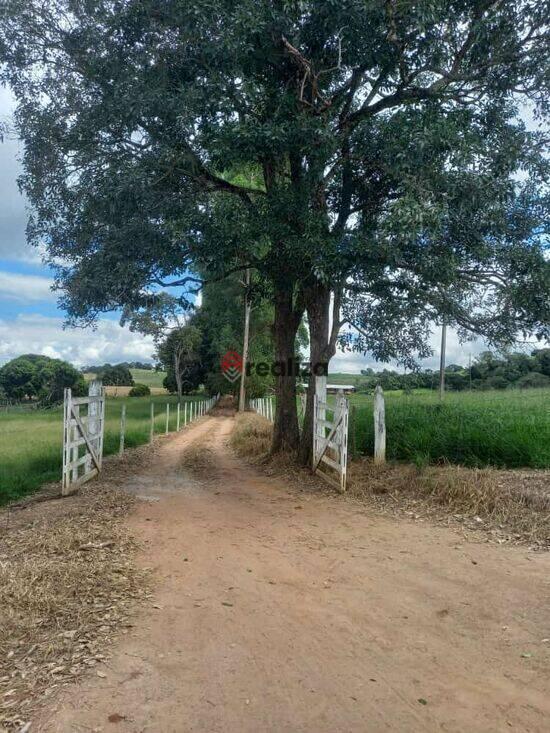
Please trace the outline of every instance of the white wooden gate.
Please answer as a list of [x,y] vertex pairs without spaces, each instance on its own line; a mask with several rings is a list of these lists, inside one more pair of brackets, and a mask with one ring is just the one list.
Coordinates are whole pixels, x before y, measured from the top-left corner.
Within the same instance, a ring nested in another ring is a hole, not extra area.
[[[89,386],[89,393],[87,397],[73,397],[70,389],[65,389],[64,400],[63,474],[62,479],[62,495],[68,495],[80,485],[98,475],[101,469],[102,463],[104,429],[105,417],[105,392],[100,380],[93,380]],[[82,414],[81,410],[87,413]]]
[[[319,474],[330,484],[342,492],[346,489],[348,446],[349,403],[340,391],[337,396],[335,405],[329,405],[326,398],[326,378],[318,378],[314,400],[313,443],[313,471]],[[328,419],[328,413],[332,413],[332,419]]]

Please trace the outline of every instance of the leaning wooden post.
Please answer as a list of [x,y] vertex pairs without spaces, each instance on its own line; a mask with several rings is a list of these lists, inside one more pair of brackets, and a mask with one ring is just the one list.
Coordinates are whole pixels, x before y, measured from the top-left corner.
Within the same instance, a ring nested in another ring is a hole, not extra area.
[[154,422],[155,418],[154,411],[154,402],[151,402],[150,407],[150,441],[152,444],[154,437]]
[[176,431],[179,432],[180,430],[180,410],[181,406],[179,402],[178,401],[177,408],[176,427]]
[[123,404],[121,409],[120,432],[119,455],[122,455],[124,451],[125,438],[126,416],[126,406],[127,405]]
[[168,403],[166,403],[166,415],[165,432],[166,436],[169,432],[169,414],[170,404]]
[[385,405],[382,387],[378,385],[375,390],[374,399],[374,464],[384,464],[386,459],[386,437],[385,414]]

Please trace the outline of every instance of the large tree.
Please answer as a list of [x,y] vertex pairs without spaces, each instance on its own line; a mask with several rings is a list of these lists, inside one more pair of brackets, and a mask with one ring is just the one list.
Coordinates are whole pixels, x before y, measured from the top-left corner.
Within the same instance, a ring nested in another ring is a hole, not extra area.
[[201,363],[200,354],[200,349],[202,341],[202,334],[199,328],[191,323],[189,323],[172,330],[159,344],[157,348],[157,357],[167,373],[163,385],[171,391],[176,391],[180,402],[183,395],[199,387],[204,376],[204,370]]
[[[297,328],[307,311],[313,361],[327,361],[334,352],[342,304],[370,347],[383,349],[389,334],[396,356],[425,345],[427,293],[431,288],[445,293],[427,312],[460,325],[478,288],[501,282],[511,296],[492,298],[492,314],[510,302],[527,329],[547,333],[547,301],[538,320],[529,301],[520,302],[519,291],[535,269],[546,298],[548,281],[538,239],[522,240],[520,258],[485,249],[495,241],[491,229],[473,242],[463,238],[458,255],[441,189],[454,191],[451,178],[480,170],[479,185],[498,179],[495,220],[516,197],[509,176],[521,162],[533,174],[539,170],[536,135],[528,135],[517,121],[517,98],[524,94],[543,113],[548,90],[546,16],[545,3],[523,0],[413,1],[341,0],[337,3],[290,0],[197,1],[125,0],[56,1],[6,0],[0,19],[0,54],[6,63],[4,75],[18,96],[17,125],[26,145],[23,184],[36,212],[30,226],[31,239],[45,242],[52,258],[62,258],[58,278],[68,313],[76,320],[91,320],[99,311],[124,306],[145,309],[167,284],[176,285],[181,306],[185,304],[185,288],[200,284],[190,272],[197,262],[210,279],[250,267],[266,282],[273,299],[275,358],[284,363],[294,355]],[[277,377],[277,405],[273,448],[296,447],[298,440],[294,376]],[[413,326],[398,330],[404,301],[393,296],[402,287],[413,304]],[[489,315],[476,321],[478,332],[491,329]],[[382,327],[379,303],[390,309]],[[513,289],[505,280],[513,272]]]

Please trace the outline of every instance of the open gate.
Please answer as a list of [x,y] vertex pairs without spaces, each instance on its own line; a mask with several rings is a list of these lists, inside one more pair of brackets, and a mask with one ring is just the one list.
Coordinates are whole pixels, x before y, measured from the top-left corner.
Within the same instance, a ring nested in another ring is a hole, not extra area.
[[65,389],[64,398],[64,424],[62,494],[67,495],[71,493],[80,485],[98,475],[102,465],[103,443],[105,416],[105,392],[100,380],[93,380],[89,386],[89,393],[87,397],[73,397],[70,389]]
[[[319,474],[329,483],[340,491],[345,491],[346,485],[348,448],[348,435],[349,405],[348,401],[340,391],[337,396],[335,405],[329,405],[326,396],[326,378],[317,378],[316,391],[314,399],[313,448],[313,471]],[[328,415],[332,413],[332,420]]]

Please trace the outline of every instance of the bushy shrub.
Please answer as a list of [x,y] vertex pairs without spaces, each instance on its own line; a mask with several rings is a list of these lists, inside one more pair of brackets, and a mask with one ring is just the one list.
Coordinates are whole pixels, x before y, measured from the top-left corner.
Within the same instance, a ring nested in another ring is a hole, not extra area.
[[521,388],[538,388],[550,386],[550,377],[538,372],[529,372],[518,379],[514,386]]
[[101,379],[104,386],[133,386],[134,382],[129,368],[123,364],[113,366],[107,364],[102,369],[97,372],[97,378]]
[[140,397],[149,396],[151,393],[150,388],[146,385],[141,383],[137,383],[130,389],[129,394],[130,397]]

